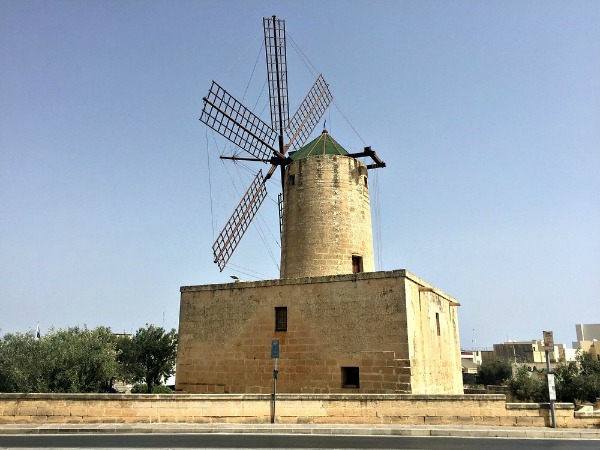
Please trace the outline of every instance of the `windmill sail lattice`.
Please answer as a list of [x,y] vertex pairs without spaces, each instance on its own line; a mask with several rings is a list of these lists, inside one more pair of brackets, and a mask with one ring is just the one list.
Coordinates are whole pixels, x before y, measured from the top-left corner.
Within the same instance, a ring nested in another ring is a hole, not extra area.
[[217,83],[213,81],[209,94],[204,99],[204,106],[200,120],[245,151],[258,159],[266,162],[270,160],[272,152],[276,151],[274,145],[278,134],[268,125],[228,93]]
[[285,38],[285,21],[273,17],[263,19],[266,58],[268,82],[270,99],[270,109],[273,129],[279,132],[287,127],[289,117],[287,70],[286,43]]
[[[272,175],[278,166],[285,167],[291,160],[284,155],[290,147],[297,149],[307,140],[332,100],[329,87],[320,74],[293,117],[289,120],[289,111],[285,21],[272,16],[263,20],[267,74],[270,101],[271,127],[258,117],[217,83],[213,81],[207,96],[203,98],[204,104],[200,119],[204,123],[259,161],[272,164],[267,174],[263,178],[262,171],[258,173],[213,245],[214,261],[222,272],[262,203],[266,195],[266,182]],[[288,137],[288,143],[284,145],[284,135]]]
[[262,173],[262,171],[259,171],[229,220],[226,225],[220,233],[213,245],[213,252],[216,258],[215,261],[222,271],[241,239],[265,198],[267,194]]
[[302,103],[292,118],[289,125],[287,132],[290,141],[287,147],[291,147],[297,150],[308,138],[316,126],[331,102],[333,98],[323,77],[319,75]]

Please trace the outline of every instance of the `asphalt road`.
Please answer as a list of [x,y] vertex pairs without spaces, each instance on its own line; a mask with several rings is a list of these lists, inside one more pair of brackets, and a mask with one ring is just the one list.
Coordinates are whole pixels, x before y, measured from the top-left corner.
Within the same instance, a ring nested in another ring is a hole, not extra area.
[[356,449],[394,449],[493,450],[516,449],[538,450],[562,449],[567,450],[600,449],[600,440],[585,440],[484,438],[422,437],[392,436],[309,435],[237,434],[180,434],[69,434],[47,435],[0,435],[0,448],[220,448],[306,448],[317,449],[321,448]]

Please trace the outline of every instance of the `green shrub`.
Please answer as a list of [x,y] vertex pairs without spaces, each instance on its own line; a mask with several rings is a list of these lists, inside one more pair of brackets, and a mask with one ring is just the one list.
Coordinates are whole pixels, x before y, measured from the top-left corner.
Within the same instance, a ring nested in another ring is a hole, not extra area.
[[131,390],[131,393],[148,393],[148,386],[144,383],[137,383],[139,384],[134,384]]
[[532,377],[526,366],[521,366],[516,369],[514,376],[508,381],[508,386],[513,396],[518,400],[524,402],[531,402],[548,401],[543,399],[544,385],[545,387],[546,397],[548,392],[547,385],[547,380],[545,384],[541,379]]
[[117,358],[121,372],[120,377],[127,382],[136,383],[145,383],[151,392],[154,385],[160,385],[161,381],[174,373],[177,351],[177,333],[174,328],[168,333],[161,327],[146,324],[146,328],[140,328],[133,336],[124,336],[116,340]]
[[576,361],[571,361],[567,362],[560,362],[555,366],[553,371],[555,375],[556,387],[557,401],[575,403],[578,395],[578,380],[580,371]]
[[[600,361],[594,359],[590,353],[582,352],[577,355],[576,361],[560,362],[555,366],[553,371],[555,375],[557,401],[574,403],[578,404],[586,402],[594,403],[600,396]],[[525,366],[518,368],[508,384],[511,391],[518,401],[549,402],[547,376],[540,379],[532,377]]]
[[[171,394],[173,391],[168,387],[164,385],[153,385],[151,393],[154,394]],[[143,383],[139,383],[134,385],[131,390],[131,393],[149,393],[147,384]]]
[[486,385],[501,385],[508,379],[511,377],[512,370],[510,365],[508,362],[501,360],[495,360],[491,362],[482,364],[477,375],[477,384]]
[[164,385],[155,385],[154,387],[153,385],[152,392],[154,394],[170,394],[173,392],[172,389]]
[[36,338],[32,332],[7,334],[0,339],[0,392],[23,392],[88,393],[103,392],[117,374],[116,350],[113,335],[107,327],[101,327],[91,330],[84,326],[57,330],[51,329],[43,336]]

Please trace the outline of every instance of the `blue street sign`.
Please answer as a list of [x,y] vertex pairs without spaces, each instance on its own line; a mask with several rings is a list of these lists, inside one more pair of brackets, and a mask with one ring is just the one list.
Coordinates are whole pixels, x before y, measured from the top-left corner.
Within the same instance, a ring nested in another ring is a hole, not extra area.
[[271,358],[275,358],[273,359],[279,358],[279,340],[273,339],[271,345]]

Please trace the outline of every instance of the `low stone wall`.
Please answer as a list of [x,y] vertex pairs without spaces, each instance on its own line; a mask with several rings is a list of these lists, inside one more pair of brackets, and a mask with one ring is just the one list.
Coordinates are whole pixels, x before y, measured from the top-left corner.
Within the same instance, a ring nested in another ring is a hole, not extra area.
[[[183,394],[163,395],[141,394],[0,394],[0,423],[6,424],[23,423],[269,423],[271,418],[271,396],[264,394],[229,394],[195,395]],[[504,395],[422,395],[306,394],[278,394],[276,405],[277,423],[404,424],[454,424],[516,426],[550,426],[550,411],[547,404],[506,404]],[[557,403],[556,408],[557,427],[577,428],[600,427],[600,410],[576,412],[572,403]]]

